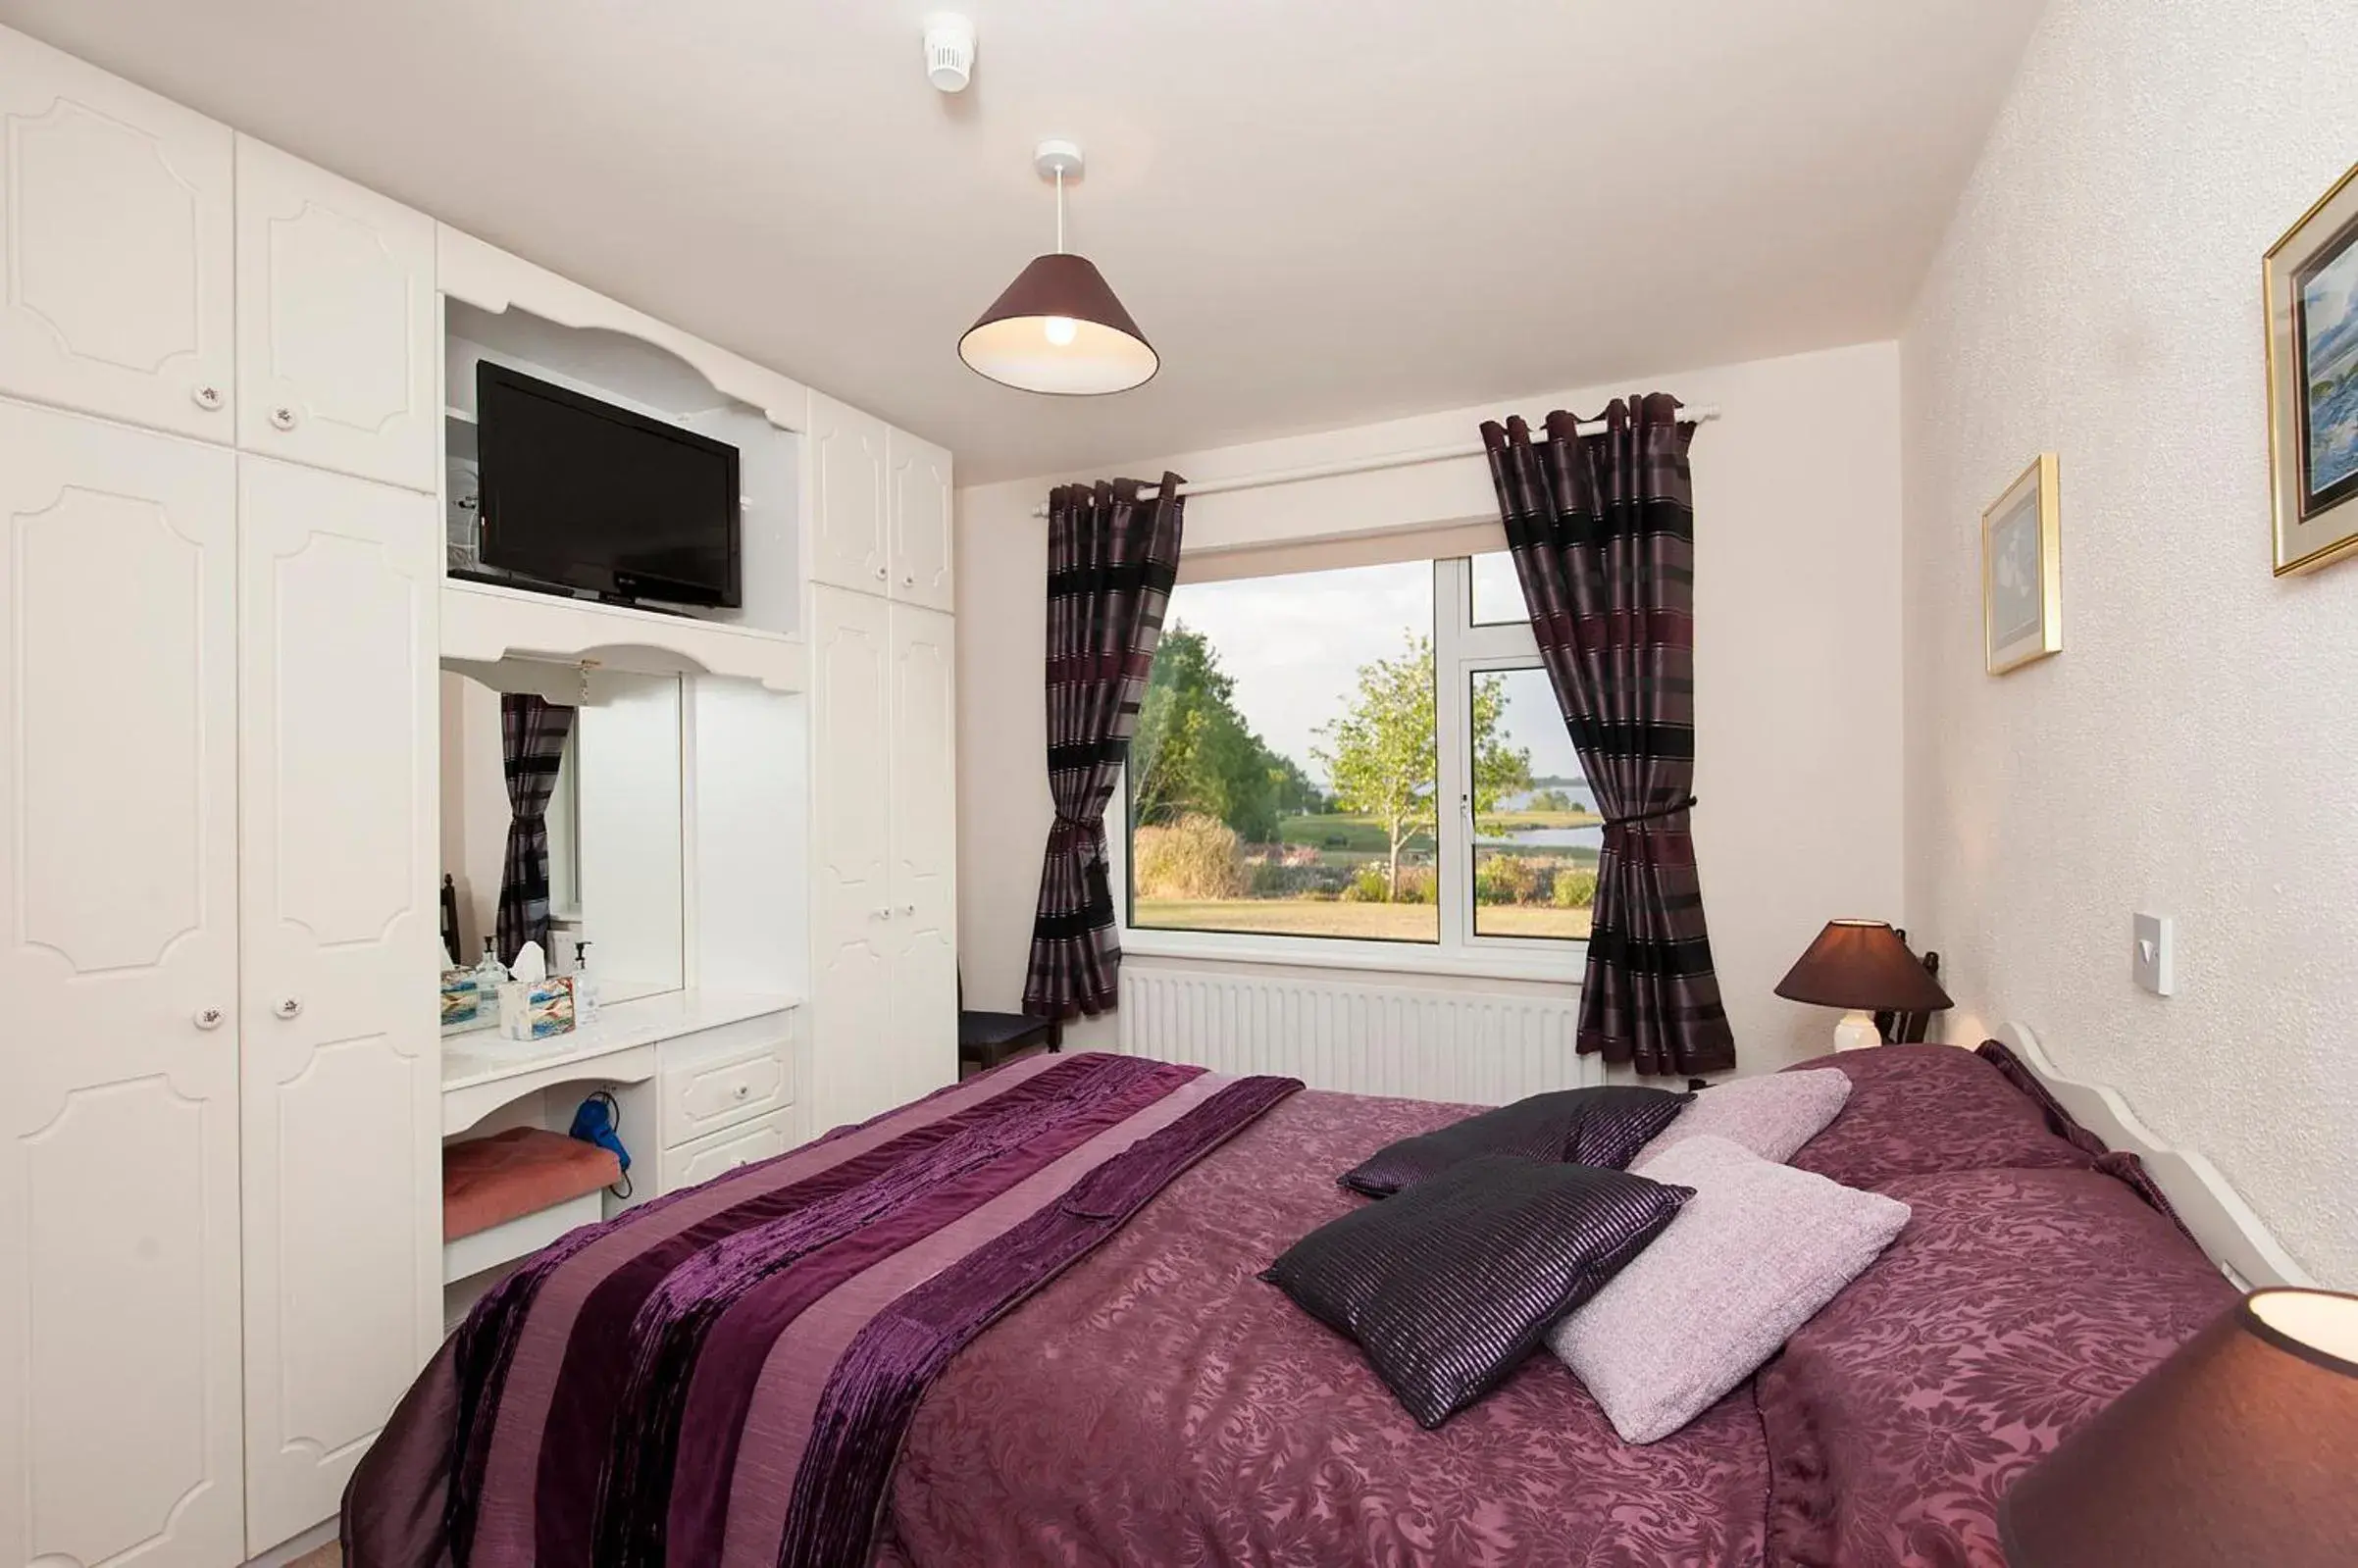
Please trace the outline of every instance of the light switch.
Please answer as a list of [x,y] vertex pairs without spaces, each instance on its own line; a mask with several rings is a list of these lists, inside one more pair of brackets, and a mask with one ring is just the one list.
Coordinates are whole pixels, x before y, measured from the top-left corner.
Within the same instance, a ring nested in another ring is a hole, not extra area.
[[2132,976],[2139,986],[2160,996],[2172,995],[2174,987],[2173,920],[2169,917],[2139,913],[2133,917]]

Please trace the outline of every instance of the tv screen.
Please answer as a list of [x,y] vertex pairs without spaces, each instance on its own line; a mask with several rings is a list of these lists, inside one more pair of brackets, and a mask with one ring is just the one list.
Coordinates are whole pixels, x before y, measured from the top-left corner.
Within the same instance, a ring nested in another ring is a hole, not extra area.
[[485,564],[546,582],[625,598],[729,608],[741,605],[739,450],[734,446],[485,361],[477,369],[479,477]]

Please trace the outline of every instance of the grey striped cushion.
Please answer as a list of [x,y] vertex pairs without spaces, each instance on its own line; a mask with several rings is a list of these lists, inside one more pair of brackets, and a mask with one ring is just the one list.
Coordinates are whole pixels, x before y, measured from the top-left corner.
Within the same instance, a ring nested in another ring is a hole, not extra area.
[[1375,1371],[1421,1427],[1434,1428],[1486,1392],[1517,1365],[1555,1323],[1593,1294],[1667,1225],[1693,1190],[1605,1169],[1482,1155],[1322,1227],[1293,1246],[1262,1274],[1311,1315],[1358,1341]]
[[1429,1178],[1464,1160],[1481,1155],[1509,1155],[1538,1162],[1567,1162],[1612,1169],[1624,1169],[1643,1146],[1675,1120],[1694,1095],[1652,1087],[1615,1086],[1541,1093],[1386,1146],[1338,1179],[1343,1186],[1372,1196],[1385,1196]]

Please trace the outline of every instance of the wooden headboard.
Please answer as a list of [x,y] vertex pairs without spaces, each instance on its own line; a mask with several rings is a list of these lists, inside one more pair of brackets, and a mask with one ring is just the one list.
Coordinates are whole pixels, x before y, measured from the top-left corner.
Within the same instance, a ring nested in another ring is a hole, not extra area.
[[2204,1155],[2165,1144],[2112,1088],[2064,1076],[2053,1064],[2027,1026],[2009,1022],[1994,1035],[2032,1071],[2076,1120],[2114,1149],[2134,1152],[2211,1258],[2240,1287],[2287,1286],[2314,1287],[2317,1282],[2292,1259],[2256,1214]]

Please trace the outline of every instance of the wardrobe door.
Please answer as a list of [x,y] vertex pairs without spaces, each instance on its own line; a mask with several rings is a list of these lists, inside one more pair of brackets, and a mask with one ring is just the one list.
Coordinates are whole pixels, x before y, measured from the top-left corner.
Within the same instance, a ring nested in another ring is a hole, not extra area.
[[0,402],[0,1561],[218,1565],[243,1558],[239,1426],[234,474],[229,449]]
[[248,137],[236,137],[237,215],[238,444],[249,451],[430,491],[438,485],[441,414],[435,226],[429,218]]
[[436,779],[439,522],[434,498],[334,474],[240,457],[241,878],[247,1477],[250,1548],[259,1551],[332,1515],[353,1466],[440,1337],[439,1102]]
[[954,609],[951,571],[952,502],[951,459],[948,452],[895,430],[888,433],[891,482],[891,595],[897,600],[947,612]]
[[894,1099],[906,1101],[955,1080],[957,975],[955,883],[954,620],[941,613],[897,604],[891,610],[891,885],[892,888]]
[[897,1102],[893,1045],[893,933],[889,711],[892,677],[888,604],[871,596],[819,587],[811,641],[815,828],[812,850],[813,921],[813,1125],[822,1128],[861,1119]]
[[228,128],[20,34],[0,27],[0,392],[228,443],[233,430],[232,137]]
[[808,441],[814,499],[811,575],[813,582],[881,594],[887,591],[890,578],[888,429],[882,422],[815,392],[810,396],[811,426]]

